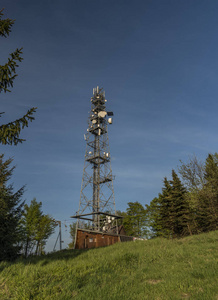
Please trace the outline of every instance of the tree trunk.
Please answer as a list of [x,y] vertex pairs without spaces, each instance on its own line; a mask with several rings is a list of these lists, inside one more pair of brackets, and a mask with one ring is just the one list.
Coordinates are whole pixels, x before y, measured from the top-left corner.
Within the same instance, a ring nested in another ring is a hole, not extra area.
[[36,250],[35,251],[35,255],[39,254],[38,253],[39,243],[39,241],[37,241]]
[[25,257],[26,259],[28,252],[29,240],[28,237],[26,241],[25,253]]

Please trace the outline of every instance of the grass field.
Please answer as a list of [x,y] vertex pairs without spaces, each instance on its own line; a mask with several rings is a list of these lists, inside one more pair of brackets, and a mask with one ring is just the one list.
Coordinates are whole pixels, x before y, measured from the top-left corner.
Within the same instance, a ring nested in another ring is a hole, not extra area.
[[173,299],[213,299],[218,300],[218,231],[177,240],[156,239],[145,241],[119,243],[109,247],[87,250],[67,250],[41,257],[35,257],[24,260],[19,260],[14,263],[1,262],[0,267],[0,299],[78,299],[108,299],[112,300],[127,299]]

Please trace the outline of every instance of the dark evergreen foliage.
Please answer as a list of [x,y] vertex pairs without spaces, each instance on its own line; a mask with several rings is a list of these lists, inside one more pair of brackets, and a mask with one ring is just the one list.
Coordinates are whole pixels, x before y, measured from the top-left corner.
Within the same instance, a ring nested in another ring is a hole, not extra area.
[[162,190],[162,194],[159,194],[160,214],[159,218],[159,222],[161,227],[161,235],[163,236],[167,236],[167,237],[171,236],[174,231],[175,224],[174,205],[172,197],[172,188],[169,182],[165,176],[164,181],[164,186]]
[[[28,127],[28,123],[33,121],[34,119],[33,115],[37,109],[34,107],[29,109],[26,114],[22,117],[14,121],[4,124],[0,125],[0,144],[7,145],[5,144],[12,145],[16,145],[26,140],[19,138],[20,133],[23,128]],[[13,87],[13,83],[17,75],[16,73],[16,69],[19,65],[17,64],[23,60],[21,56],[22,52],[22,48],[17,49],[12,53],[10,55],[7,62],[3,65],[0,65],[0,92],[10,92],[9,88]],[[0,36],[7,38],[11,32],[11,28],[15,20],[7,19],[2,19],[3,13],[3,9],[0,12]],[[0,117],[2,116],[3,112],[0,112]]]
[[209,154],[204,164],[198,161],[196,157],[190,159],[190,161],[185,165],[182,161],[182,166],[179,167],[179,172],[182,176],[183,184],[174,170],[172,172],[172,180],[168,181],[167,178],[164,178],[164,186],[160,195],[152,200],[150,204],[146,206],[148,212],[149,222],[153,235],[153,236],[176,237],[180,237],[218,229],[218,153],[213,154]]
[[3,162],[4,155],[0,155],[0,260],[11,260],[15,259],[18,255],[21,247],[22,235],[22,228],[20,222],[23,210],[24,203],[22,200],[22,196],[24,192],[24,187],[23,187],[14,193],[12,184],[8,185],[7,184],[12,174],[14,167],[9,167],[13,159],[9,159]]
[[186,197],[187,192],[185,188],[181,182],[178,176],[174,170],[172,170],[172,180],[168,182],[167,178],[164,178],[164,186],[161,193],[158,198],[153,199],[150,205],[147,205],[147,208],[150,213],[149,215],[150,221],[150,225],[155,236],[161,236],[170,238],[174,238],[184,236],[190,234],[190,223],[189,225],[190,217],[190,211],[188,203]]
[[201,192],[200,203],[202,208],[201,211],[202,211],[201,216],[201,222],[204,222],[205,231],[215,230],[218,229],[218,155],[217,153],[213,154],[215,155],[209,154],[206,160],[205,167],[205,182],[206,182]]
[[188,202],[186,196],[186,190],[178,176],[174,170],[172,170],[172,181],[170,181],[172,188],[171,198],[172,198],[174,213],[173,211],[174,217],[174,230],[173,234],[177,237],[185,236],[189,234],[190,234],[190,228],[189,224],[190,214],[190,210]]

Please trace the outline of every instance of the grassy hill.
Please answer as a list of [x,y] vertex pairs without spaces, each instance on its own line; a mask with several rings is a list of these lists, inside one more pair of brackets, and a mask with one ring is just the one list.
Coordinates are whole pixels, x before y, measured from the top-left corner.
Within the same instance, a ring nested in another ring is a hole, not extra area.
[[0,299],[83,299],[117,299],[158,299],[162,300],[169,299],[218,299],[218,231],[173,241],[158,238],[154,240],[120,243],[108,247],[88,250],[67,250],[42,257],[37,257],[26,260],[19,260],[14,263],[1,262],[0,267]]

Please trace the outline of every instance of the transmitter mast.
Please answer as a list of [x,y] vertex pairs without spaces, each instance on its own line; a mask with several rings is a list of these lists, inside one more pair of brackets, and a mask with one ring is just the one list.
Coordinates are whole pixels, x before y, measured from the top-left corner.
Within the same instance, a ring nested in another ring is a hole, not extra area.
[[80,228],[92,230],[96,232],[104,232],[118,234],[117,219],[122,218],[116,215],[115,201],[113,184],[114,176],[112,175],[111,162],[111,158],[109,146],[108,131],[108,125],[112,124],[112,120],[113,112],[106,111],[106,105],[105,92],[97,86],[97,87],[93,89],[93,95],[91,98],[91,110],[89,114],[87,132],[84,136],[86,143],[85,159],[83,173],[80,196],[79,209],[73,218],[77,218],[77,229]]

